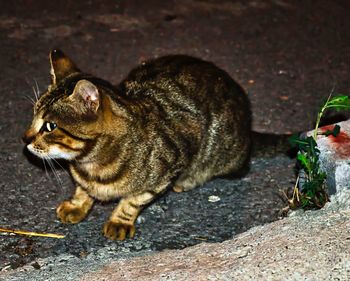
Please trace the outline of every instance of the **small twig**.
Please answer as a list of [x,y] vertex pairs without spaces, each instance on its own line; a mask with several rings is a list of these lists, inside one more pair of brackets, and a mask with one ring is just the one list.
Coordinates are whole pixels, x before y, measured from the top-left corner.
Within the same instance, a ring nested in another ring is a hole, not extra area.
[[19,235],[34,236],[40,237],[55,238],[60,239],[65,238],[65,235],[56,234],[44,233],[30,232],[26,231],[16,230],[0,228],[0,232],[5,233],[10,233]]
[[299,191],[298,187],[299,181],[300,176],[298,175],[294,188],[293,193],[292,202],[294,202],[295,198],[296,195],[296,199],[298,203],[300,202],[299,195]]
[[194,237],[195,240],[206,241],[208,241],[208,238],[206,237]]

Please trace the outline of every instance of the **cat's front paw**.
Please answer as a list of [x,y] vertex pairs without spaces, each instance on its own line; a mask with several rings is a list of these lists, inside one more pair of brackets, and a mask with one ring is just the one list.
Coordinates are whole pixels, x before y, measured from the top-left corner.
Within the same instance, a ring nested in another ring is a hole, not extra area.
[[107,221],[104,226],[104,227],[103,231],[106,238],[113,240],[124,240],[126,237],[133,238],[135,234],[135,227],[132,223],[131,225],[120,222]]
[[84,212],[83,208],[80,207],[73,204],[69,201],[63,201],[58,207],[56,211],[58,217],[61,221],[63,223],[70,223],[74,224],[79,222],[83,220],[86,216],[86,212]]

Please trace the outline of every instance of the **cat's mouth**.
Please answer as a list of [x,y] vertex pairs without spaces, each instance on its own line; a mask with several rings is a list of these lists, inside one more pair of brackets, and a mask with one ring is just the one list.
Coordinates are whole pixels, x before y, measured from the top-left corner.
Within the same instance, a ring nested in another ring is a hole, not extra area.
[[55,159],[59,159],[72,160],[78,156],[78,153],[74,152],[71,152],[63,151],[59,148],[55,146],[52,147],[47,151],[44,150],[39,148],[32,144],[28,144],[27,147],[27,148],[31,153],[40,158],[47,159],[45,158]]

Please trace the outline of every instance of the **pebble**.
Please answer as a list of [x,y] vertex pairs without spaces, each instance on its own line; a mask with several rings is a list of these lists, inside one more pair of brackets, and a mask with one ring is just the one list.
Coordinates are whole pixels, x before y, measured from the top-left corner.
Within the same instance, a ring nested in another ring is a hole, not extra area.
[[215,195],[212,195],[208,197],[208,202],[213,202],[211,203],[216,202],[217,202],[221,200],[221,198],[220,197]]

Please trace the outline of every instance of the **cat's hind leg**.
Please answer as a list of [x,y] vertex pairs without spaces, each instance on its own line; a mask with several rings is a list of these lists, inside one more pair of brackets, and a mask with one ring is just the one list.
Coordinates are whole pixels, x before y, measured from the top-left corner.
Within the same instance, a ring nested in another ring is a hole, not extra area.
[[190,173],[182,174],[176,181],[173,187],[173,191],[178,192],[183,192],[188,191],[196,187],[201,185],[205,182],[212,178],[212,171],[208,169],[203,171]]
[[64,223],[77,223],[83,220],[86,216],[93,205],[94,199],[90,197],[86,191],[82,187],[78,186],[72,199],[62,202],[58,207],[56,211],[58,218]]

